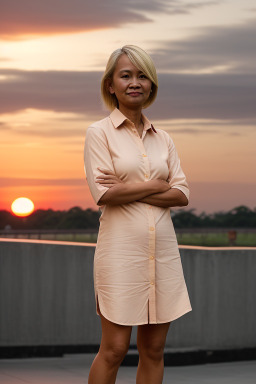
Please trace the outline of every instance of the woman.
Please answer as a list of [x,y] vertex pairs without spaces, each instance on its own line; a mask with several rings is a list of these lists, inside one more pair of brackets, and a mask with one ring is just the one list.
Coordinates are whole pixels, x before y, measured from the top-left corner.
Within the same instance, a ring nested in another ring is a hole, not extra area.
[[136,384],[162,384],[164,366],[163,353],[170,322],[192,310],[183,273],[177,241],[170,213],[170,207],[188,205],[189,193],[188,185],[173,141],[165,131],[155,128],[141,111],[152,104],[157,95],[158,83],[155,67],[151,59],[146,52],[137,46],[127,45],[111,53],[101,84],[101,92],[104,102],[112,112],[108,117],[94,123],[87,129],[84,152],[85,169],[87,180],[92,196],[101,210],[100,225],[94,260],[94,281],[96,312],[101,317],[102,335],[100,348],[90,369],[88,384],[111,384],[115,382],[118,369],[129,347],[132,326],[138,325],[137,336],[137,346],[139,354],[139,361],[136,380]]

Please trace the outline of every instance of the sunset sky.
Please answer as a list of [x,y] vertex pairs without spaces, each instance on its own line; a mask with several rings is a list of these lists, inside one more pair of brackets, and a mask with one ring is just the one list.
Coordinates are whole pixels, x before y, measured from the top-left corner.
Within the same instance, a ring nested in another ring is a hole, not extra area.
[[186,209],[195,209],[195,213],[226,211],[243,204],[253,209],[256,205],[256,11],[255,0],[221,0],[217,1],[161,0],[68,0],[10,0],[0,4],[0,162],[0,209],[10,210],[12,201],[21,196],[30,198],[35,203],[35,209],[69,209],[75,206],[97,209],[90,195],[84,172],[83,154],[86,129],[91,123],[108,115],[100,100],[100,81],[107,61],[112,51],[126,44],[135,44],[146,50],[154,60],[159,76],[159,91],[157,99],[151,107],[143,111],[156,127],[167,131],[174,141],[190,188],[190,202]]

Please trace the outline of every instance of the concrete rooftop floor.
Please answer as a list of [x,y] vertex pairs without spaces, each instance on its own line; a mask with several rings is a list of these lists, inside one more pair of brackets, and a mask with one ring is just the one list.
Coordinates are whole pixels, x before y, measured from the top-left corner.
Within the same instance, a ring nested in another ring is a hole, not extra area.
[[[91,363],[96,354],[80,354],[78,355],[66,355],[61,358],[33,358],[0,360],[0,384],[20,384],[24,383],[41,384],[86,384]],[[238,362],[216,363],[200,365],[179,366],[165,367],[164,379],[163,384],[217,384],[255,384],[256,380],[256,361],[240,361]],[[135,384],[136,372],[136,367],[132,367],[120,366],[118,374],[116,384]]]

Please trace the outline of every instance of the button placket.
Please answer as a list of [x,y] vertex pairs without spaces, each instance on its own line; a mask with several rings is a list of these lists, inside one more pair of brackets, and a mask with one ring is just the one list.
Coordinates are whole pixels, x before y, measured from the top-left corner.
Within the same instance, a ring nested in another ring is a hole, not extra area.
[[[155,276],[155,220],[153,212],[151,205],[148,210],[146,209],[148,220],[149,241],[148,254],[149,291],[149,318],[151,323],[156,323],[156,299]],[[144,176],[146,181],[148,181],[150,176],[150,168],[149,161],[142,139],[138,143],[140,147],[143,160],[144,160],[145,172]]]
[[[155,245],[156,241],[155,228],[155,219],[153,211],[150,204],[146,210],[148,218],[148,231],[149,235],[148,252],[148,266],[149,288],[149,319],[151,323],[156,323],[156,298],[155,275],[156,271],[155,262]],[[141,140],[141,151],[144,162],[145,167],[145,171],[144,178],[145,176],[145,181],[149,180],[150,170],[148,157],[146,154],[145,148]]]
[[[149,288],[149,292],[148,296],[149,304],[149,319],[150,323],[156,323],[156,296],[155,273],[155,240],[156,242],[155,235],[155,220],[153,210],[151,205],[146,209],[148,220],[148,234],[149,238],[148,249],[148,266]],[[144,165],[144,180],[148,181],[150,177],[150,168],[149,161],[143,142],[144,135],[141,139],[135,127],[133,126],[130,131],[141,153]],[[147,207],[147,204],[144,205]]]

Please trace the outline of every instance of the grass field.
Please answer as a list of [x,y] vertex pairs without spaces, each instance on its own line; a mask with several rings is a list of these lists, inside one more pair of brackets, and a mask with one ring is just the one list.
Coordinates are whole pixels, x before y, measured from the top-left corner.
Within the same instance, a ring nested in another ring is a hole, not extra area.
[[[179,244],[186,245],[214,246],[229,246],[228,233],[202,233],[204,234],[198,233],[193,234],[191,233],[185,233],[183,234],[177,234],[177,239]],[[234,245],[239,246],[256,246],[256,233],[238,233],[236,240]]]
[[[228,233],[187,233],[179,234],[178,232],[177,237],[178,244],[183,245],[213,246],[229,246]],[[96,243],[97,239],[97,234],[69,234],[60,234],[54,235],[46,234],[42,234],[40,239],[43,240],[71,241],[80,242]],[[248,232],[249,233],[237,233],[237,237],[236,241],[234,245],[239,246],[256,246],[256,234]],[[37,239],[37,236],[31,236],[30,239]],[[19,238],[25,238],[20,236],[19,236]]]

